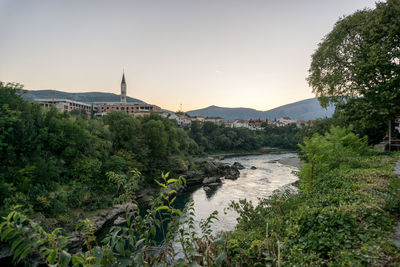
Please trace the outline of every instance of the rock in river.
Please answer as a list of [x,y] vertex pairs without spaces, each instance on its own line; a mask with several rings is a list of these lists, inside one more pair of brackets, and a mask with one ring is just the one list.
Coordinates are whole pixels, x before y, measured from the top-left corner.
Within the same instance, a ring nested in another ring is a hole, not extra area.
[[216,183],[220,183],[221,181],[222,180],[218,177],[206,177],[208,178],[204,178],[203,183],[204,184]]
[[232,166],[233,167],[237,168],[239,170],[245,169],[245,168],[242,164],[238,162],[234,162]]

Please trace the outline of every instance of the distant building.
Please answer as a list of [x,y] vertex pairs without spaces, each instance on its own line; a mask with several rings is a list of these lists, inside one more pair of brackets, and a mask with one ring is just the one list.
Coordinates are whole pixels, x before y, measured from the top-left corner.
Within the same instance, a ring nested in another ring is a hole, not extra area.
[[247,121],[239,119],[235,119],[237,120],[234,120],[233,125],[234,128],[248,128],[249,126]]
[[227,128],[233,128],[233,122],[229,121],[224,121],[224,126]]
[[121,103],[126,103],[126,93],[127,89],[125,80],[124,73],[123,74],[123,75],[121,83]]
[[204,122],[210,122],[214,123],[218,125],[223,125],[224,123],[224,119],[220,117],[206,117],[204,120]]
[[125,79],[124,72],[123,74],[121,84],[121,89],[120,102],[99,102],[87,103],[75,101],[67,99],[47,99],[34,99],[34,101],[38,102],[42,107],[47,108],[53,106],[62,112],[66,111],[69,112],[73,110],[85,110],[89,117],[93,113],[97,116],[105,116],[108,112],[115,111],[121,111],[126,112],[135,116],[145,116],[150,114],[151,112],[160,113],[162,112],[161,108],[157,106],[144,103],[126,102],[126,97],[127,87]]
[[261,122],[256,122],[252,121],[254,122],[248,122],[248,129],[253,130],[263,130],[263,127],[261,126]]
[[122,111],[126,112],[135,116],[142,116],[150,113],[151,112],[161,113],[161,108],[155,105],[151,105],[147,104],[130,102],[126,103],[112,102],[106,102],[102,103],[96,103],[97,106],[98,104],[98,115],[102,114],[104,115],[108,113],[106,112],[117,111]]
[[298,128],[301,128],[305,126],[306,124],[307,126],[307,122],[304,120],[297,120],[296,125]]
[[176,119],[178,126],[183,127],[189,127],[191,124],[192,123],[191,118],[186,115],[182,114],[175,114],[176,118]]
[[281,117],[283,118],[279,118],[277,121],[277,126],[285,126],[291,124],[295,124],[298,122],[295,120],[293,120],[289,117]]
[[206,119],[202,116],[198,116],[194,117],[191,117],[191,121],[194,122],[195,121],[201,123],[203,123],[205,120]]
[[145,116],[150,114],[151,112],[160,113],[162,112],[161,108],[155,105],[146,104],[144,103],[126,102],[127,85],[125,79],[124,72],[123,74],[121,84],[121,94],[120,96],[121,102],[101,102],[95,103],[98,107],[98,112],[94,115],[99,116],[103,116],[112,111],[119,111],[126,112],[132,115],[137,116]]
[[92,110],[96,112],[98,110],[98,106],[97,105],[81,102],[71,100],[67,99],[34,99],[34,101],[38,102],[41,106],[45,108],[49,108],[53,106],[57,109],[62,112],[66,111],[69,112],[75,110],[84,110],[88,116],[91,116]]

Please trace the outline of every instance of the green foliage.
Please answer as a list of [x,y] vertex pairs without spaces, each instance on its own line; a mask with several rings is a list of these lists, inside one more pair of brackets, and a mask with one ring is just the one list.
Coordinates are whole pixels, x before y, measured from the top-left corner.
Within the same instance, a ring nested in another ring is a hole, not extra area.
[[303,190],[307,187],[312,187],[315,180],[319,178],[328,171],[338,167],[342,164],[351,164],[357,156],[368,154],[368,146],[365,138],[360,139],[358,136],[351,132],[351,128],[349,129],[338,127],[331,127],[330,132],[326,132],[324,136],[317,134],[314,135],[311,139],[305,138],[304,145],[299,145],[301,149],[301,152],[305,161],[302,167],[300,174]]
[[16,211],[12,211],[8,216],[3,218],[4,220],[0,225],[0,240],[9,242],[11,250],[13,251],[13,261],[20,262],[29,255],[33,254],[41,256],[42,260],[50,265],[57,263],[61,266],[68,266],[71,259],[71,256],[65,249],[68,243],[68,239],[61,235],[61,229],[58,228],[49,233],[45,231],[37,224],[24,215]]
[[323,136],[316,134],[302,146],[304,160],[300,173],[300,191],[294,194],[289,191],[277,192],[267,199],[261,199],[256,206],[244,199],[236,203],[232,203],[231,207],[239,213],[237,230],[232,233],[230,242],[235,245],[233,250],[237,258],[241,259],[247,257],[245,262],[250,262],[253,256],[250,244],[259,244],[266,233],[276,240],[271,245],[260,248],[261,255],[268,255],[271,265],[277,265],[279,260],[284,266],[386,266],[395,264],[400,259],[400,251],[388,240],[394,228],[399,209],[399,186],[398,179],[393,173],[393,166],[399,155],[376,155],[369,150],[365,140],[352,133],[349,129],[334,127]]
[[23,93],[21,85],[0,83],[0,202],[2,214],[7,214],[14,204],[23,204],[30,213],[34,211],[43,213],[47,217],[56,217],[65,213],[71,213],[68,209],[81,208],[88,210],[102,206],[99,200],[106,204],[112,202],[106,200],[106,195],[116,194],[117,187],[108,181],[107,172],[111,172],[128,177],[132,175],[128,170],[139,169],[145,179],[138,181],[138,186],[147,186],[154,183],[153,179],[154,175],[160,175],[161,171],[188,166],[188,158],[199,150],[197,145],[183,129],[179,129],[169,120],[153,114],[145,118],[136,118],[123,112],[111,112],[103,119],[89,118],[76,114],[61,113],[55,109],[43,109],[36,103],[23,100],[21,96]]
[[342,18],[337,22],[332,30],[319,45],[312,57],[312,61],[309,71],[308,81],[314,92],[319,98],[322,105],[326,106],[329,102],[340,103],[337,108],[341,117],[348,122],[358,126],[357,130],[361,127],[359,134],[367,134],[373,142],[379,141],[384,135],[384,124],[390,119],[395,119],[400,113],[399,103],[400,97],[399,89],[400,73],[399,63],[400,55],[399,44],[400,34],[398,30],[400,26],[400,0],[389,0],[385,2],[377,3],[375,9],[367,9],[358,11],[351,15]]
[[202,126],[198,123],[194,121],[188,135],[194,140],[195,140],[201,150],[209,153],[227,151],[252,151],[257,150],[263,147],[272,147],[295,150],[297,149],[297,144],[299,141],[297,136],[299,129],[294,125],[279,127],[271,125],[267,125],[262,131],[253,131],[249,129],[241,128],[228,128],[223,126],[219,126],[210,122],[205,122]]
[[136,194],[135,193],[139,188],[139,179],[141,175],[142,174],[138,171],[134,169],[127,175],[119,175],[113,172],[107,172],[106,174],[109,180],[117,185],[118,189],[123,191],[122,195],[121,193],[118,198],[113,201],[116,203],[122,203],[135,201]]
[[[269,198],[263,199],[256,205],[244,200],[231,204],[231,208],[239,213],[238,224],[235,231],[212,236],[211,225],[217,218],[215,212],[200,223],[201,236],[196,231],[193,202],[189,202],[183,212],[173,207],[177,191],[186,183],[183,178],[169,178],[169,173],[163,174],[156,182],[161,188],[159,196],[155,198],[146,213],[141,213],[127,204],[125,213],[126,225],[113,228],[103,241],[103,245],[98,244],[94,235],[93,223],[88,220],[81,221],[77,226],[84,234],[84,240],[87,251],[71,255],[64,248],[68,242],[58,229],[49,234],[19,212],[12,212],[0,226],[0,235],[3,240],[10,242],[17,260],[21,260],[31,253],[41,255],[42,259],[49,264],[57,263],[61,266],[66,266],[70,261],[74,266],[125,265],[146,266],[163,265],[186,266],[190,265],[213,266],[322,266],[352,265],[359,266],[385,266],[395,264],[400,257],[400,252],[388,239],[396,221],[393,215],[400,213],[399,182],[392,172],[393,165],[399,154],[378,156],[366,152],[367,146],[364,140],[359,138],[346,129],[337,127],[324,136],[315,135],[303,148],[308,161],[314,157],[332,159],[336,151],[347,160],[337,159],[331,164],[326,165],[323,173],[316,174],[312,186],[306,187],[299,192],[288,189],[274,192]],[[132,183],[141,175],[135,171],[132,179],[113,173],[108,174],[110,180],[118,185],[121,195],[130,195]],[[322,141],[323,147],[310,154],[308,146],[314,146],[313,139]],[[158,231],[164,235],[161,244],[156,242],[154,238]],[[309,177],[301,176],[300,181],[302,185]],[[132,199],[124,198],[127,202]],[[167,230],[163,227],[168,224]]]

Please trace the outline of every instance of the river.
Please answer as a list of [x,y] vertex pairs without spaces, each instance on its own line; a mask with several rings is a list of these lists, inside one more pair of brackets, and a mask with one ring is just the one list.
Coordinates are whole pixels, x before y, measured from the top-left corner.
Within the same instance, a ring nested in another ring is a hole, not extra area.
[[[279,163],[281,159],[293,158],[297,155],[293,153],[287,153],[283,154],[268,154],[248,156],[232,157],[222,160],[220,162],[231,164],[238,162],[242,164],[246,169],[240,170],[240,177],[235,180],[223,180],[222,184],[218,186],[203,186],[185,194],[177,200],[179,206],[183,206],[188,200],[193,199],[195,212],[195,221],[197,225],[202,219],[206,219],[214,210],[218,210],[218,221],[214,222],[212,228],[213,232],[233,230],[236,224],[237,213],[231,210],[226,211],[226,209],[232,201],[236,201],[246,198],[254,203],[258,203],[258,198],[265,198],[272,194],[273,191],[283,186],[294,182],[299,178],[292,172],[298,170],[296,167]],[[253,165],[257,169],[250,169]]]

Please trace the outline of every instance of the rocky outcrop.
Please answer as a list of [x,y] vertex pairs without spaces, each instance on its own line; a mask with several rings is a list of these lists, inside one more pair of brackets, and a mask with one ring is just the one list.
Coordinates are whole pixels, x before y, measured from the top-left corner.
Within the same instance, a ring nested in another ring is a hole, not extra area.
[[186,179],[186,182],[187,186],[193,186],[191,185],[201,184],[203,180],[206,176],[206,174],[202,171],[188,171],[187,173],[183,175]]
[[239,170],[245,169],[245,168],[242,164],[238,162],[233,162],[235,163],[231,166],[237,168]]
[[202,183],[205,184],[220,183],[221,181],[222,180],[218,177],[207,177],[203,179]]
[[222,175],[226,178],[224,179],[229,179],[233,180],[237,179],[240,175],[239,169],[235,167],[227,165],[226,165],[222,168],[221,175]]
[[128,210],[132,212],[136,211],[138,208],[136,204],[132,203],[123,203],[125,204],[121,204],[115,205],[110,209],[101,213],[100,215],[90,218],[94,223],[96,230],[95,232],[99,232],[104,226],[105,224],[110,223],[114,223],[114,222],[120,215],[124,214],[126,210]]
[[[95,228],[95,235],[97,235],[107,226],[120,225],[125,223],[126,221],[123,215],[127,209],[132,212],[138,211],[137,205],[133,203],[125,203],[121,204],[115,205],[111,208],[104,211],[100,214],[89,218],[94,224]],[[69,233],[69,238],[68,252],[75,253],[80,251],[84,242],[84,237],[82,233],[76,231]]]
[[207,161],[203,162],[203,167],[205,174],[209,175],[210,176],[217,175],[219,173],[219,169],[217,165],[217,162],[210,161]]
[[227,164],[207,159],[202,159],[195,162],[199,166],[199,170],[193,171],[188,171],[183,175],[186,179],[187,186],[199,184],[221,183],[221,177],[224,177],[226,179],[237,179],[240,174],[239,170],[245,168],[241,164],[237,162],[232,165]]

